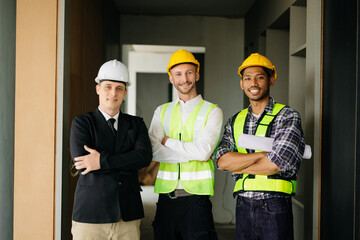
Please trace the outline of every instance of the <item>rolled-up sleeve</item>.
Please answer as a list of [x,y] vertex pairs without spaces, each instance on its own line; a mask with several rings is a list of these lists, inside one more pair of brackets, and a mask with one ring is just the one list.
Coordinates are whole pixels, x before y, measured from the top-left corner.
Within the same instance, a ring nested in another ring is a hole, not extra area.
[[277,118],[275,123],[272,132],[274,132],[274,143],[271,151],[267,155],[268,159],[277,165],[282,171],[282,175],[286,177],[296,176],[298,172],[304,151],[305,145],[303,135],[303,131],[301,125],[301,119],[299,113],[293,110],[289,109],[285,109],[281,113]]

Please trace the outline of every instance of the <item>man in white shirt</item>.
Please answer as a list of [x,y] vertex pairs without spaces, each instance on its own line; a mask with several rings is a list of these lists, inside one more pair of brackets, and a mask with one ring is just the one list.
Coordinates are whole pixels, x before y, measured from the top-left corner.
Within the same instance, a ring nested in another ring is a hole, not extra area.
[[215,230],[209,197],[214,194],[214,165],[211,156],[218,143],[221,131],[223,118],[222,111],[216,105],[203,100],[201,96],[197,94],[196,83],[199,79],[199,70],[200,64],[190,52],[180,49],[171,56],[168,68],[169,79],[178,91],[178,99],[172,102],[161,105],[155,111],[149,131],[153,152],[153,160],[161,163],[154,188],[156,193],[159,193],[156,214],[153,224],[155,240],[164,239],[168,240],[175,239],[217,239],[217,235]]

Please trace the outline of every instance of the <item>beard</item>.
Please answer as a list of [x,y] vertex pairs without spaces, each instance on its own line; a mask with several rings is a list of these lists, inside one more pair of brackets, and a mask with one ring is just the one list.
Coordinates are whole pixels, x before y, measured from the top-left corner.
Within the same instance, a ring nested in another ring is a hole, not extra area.
[[251,92],[250,94],[248,89],[245,93],[249,99],[249,100],[254,101],[260,101],[264,99],[269,97],[270,95],[270,86],[268,86],[266,90],[265,88],[265,92],[262,92],[264,93],[258,96],[255,96],[255,97],[251,95]]
[[[180,85],[175,85],[175,88],[182,94],[188,94],[193,91],[193,90],[195,87],[195,83],[189,82],[188,81]],[[187,89],[182,89],[181,87],[185,85],[189,85],[191,87]]]

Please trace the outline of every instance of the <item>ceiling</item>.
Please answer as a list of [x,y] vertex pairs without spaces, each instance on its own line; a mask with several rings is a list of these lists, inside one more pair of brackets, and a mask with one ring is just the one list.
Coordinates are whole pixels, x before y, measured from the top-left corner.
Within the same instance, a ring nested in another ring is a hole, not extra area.
[[247,12],[256,0],[200,0],[196,1],[192,0],[126,0],[114,0],[114,1],[118,7],[120,14],[131,15],[182,15],[205,16],[212,16],[236,18],[244,17]]

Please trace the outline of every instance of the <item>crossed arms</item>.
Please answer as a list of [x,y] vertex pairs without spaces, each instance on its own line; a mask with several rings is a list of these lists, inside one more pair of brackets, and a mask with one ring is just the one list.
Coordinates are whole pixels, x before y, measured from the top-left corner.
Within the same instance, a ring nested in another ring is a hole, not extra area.
[[[112,148],[96,147],[94,137],[100,134],[89,126],[94,124],[87,118],[78,118],[78,117],[73,120],[71,129],[70,144],[71,154],[74,159],[74,164],[76,169],[81,171],[83,175],[90,173],[88,172],[105,173],[111,171],[118,171],[126,173],[126,172],[136,170],[148,166],[151,161],[152,157],[151,145],[150,142],[145,124],[142,119],[138,118],[132,122],[137,130],[133,129],[133,145],[126,150],[116,151],[108,150]],[[125,138],[126,143],[122,145],[131,144],[129,139]],[[103,142],[102,143],[105,147],[108,143]],[[126,136],[130,136],[130,131],[129,131]]]
[[208,160],[213,152],[218,142],[220,136],[222,125],[223,116],[220,108],[214,107],[210,113],[208,119],[201,136],[196,142],[186,142],[176,139],[164,135],[164,131],[160,121],[161,107],[158,107],[155,111],[149,130],[149,134],[153,151],[153,160],[155,161],[169,163],[175,163],[187,162],[191,160],[204,161]]
[[239,174],[243,173],[265,175],[272,175],[281,171],[283,174],[291,176],[296,175],[303,155],[305,146],[301,124],[300,115],[296,112],[285,108],[277,118],[273,126],[274,134],[272,137],[274,141],[272,148],[270,152],[262,152],[245,154],[237,152],[237,147],[233,135],[232,122],[234,118],[230,118],[225,127],[224,134],[216,155],[216,161],[218,168]]
[[230,171],[239,174],[247,173],[249,174],[272,175],[277,173],[282,170],[274,163],[270,161],[267,157],[267,152],[263,152],[247,154],[244,154],[236,152],[228,152],[220,157],[218,161],[218,165],[220,169]]

